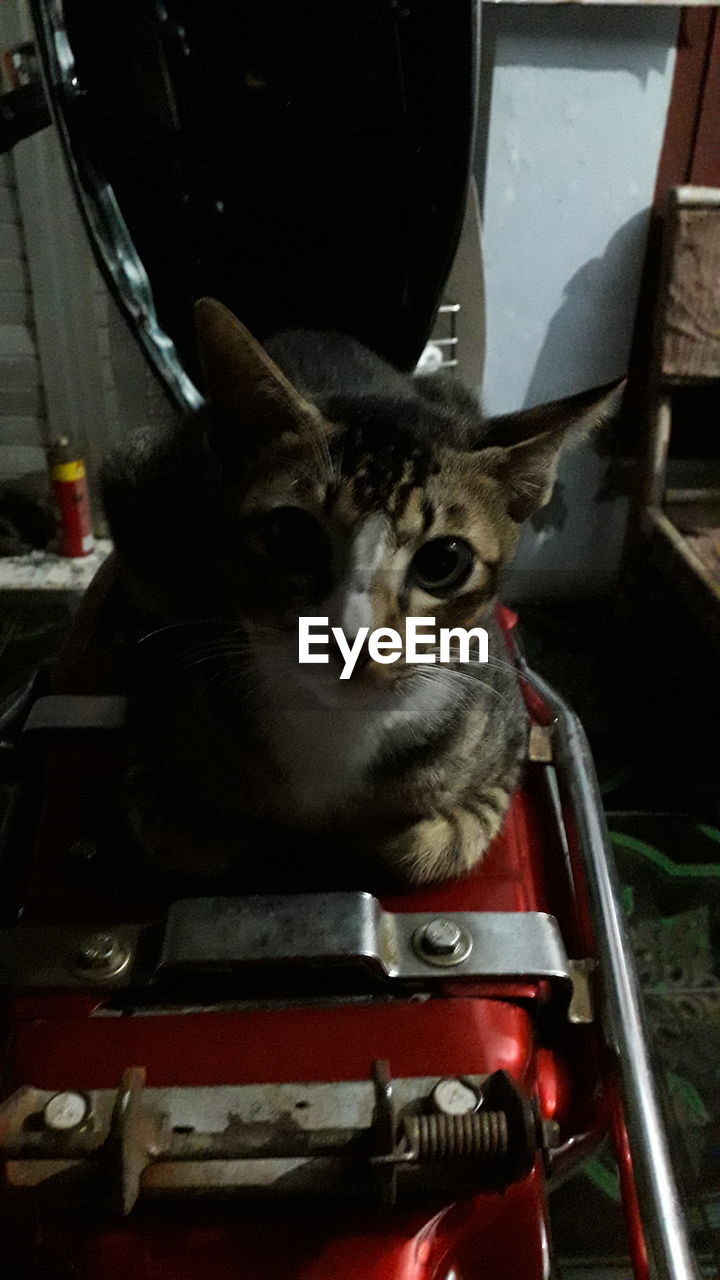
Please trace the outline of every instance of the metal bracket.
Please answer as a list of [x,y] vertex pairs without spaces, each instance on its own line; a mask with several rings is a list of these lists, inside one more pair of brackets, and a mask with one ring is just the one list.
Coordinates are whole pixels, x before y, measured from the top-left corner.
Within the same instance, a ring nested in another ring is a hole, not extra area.
[[597,969],[597,963],[594,959],[570,960],[570,967],[573,983],[573,993],[568,1012],[568,1020],[574,1024],[592,1024],[595,1019],[595,1006],[593,977]]
[[553,742],[552,725],[545,726],[535,723],[530,726],[528,745],[528,760],[532,762],[549,764],[553,762]]
[[116,730],[124,728],[126,713],[126,698],[114,695],[48,695],[39,698],[33,703],[23,727],[23,736],[39,732],[102,730]]
[[539,1150],[546,1154],[547,1133],[538,1121],[535,1102],[522,1093],[505,1072],[449,1078],[425,1077],[391,1079],[386,1062],[375,1062],[371,1079],[339,1082],[146,1089],[144,1068],[127,1068],[117,1089],[55,1093],[24,1086],[0,1105],[0,1158],[5,1158],[8,1184],[17,1188],[44,1185],[59,1201],[66,1194],[108,1205],[118,1214],[128,1215],[143,1190],[156,1194],[196,1194],[201,1191],[267,1189],[282,1193],[380,1194],[383,1203],[394,1204],[398,1190],[421,1193],[503,1188],[529,1170]]
[[557,921],[548,914],[536,912],[499,913],[495,912],[453,913],[440,917],[427,913],[393,913],[384,910],[377,899],[368,893],[330,893],[309,895],[185,899],[171,906],[164,925],[117,925],[95,934],[76,927],[17,927],[0,930],[0,989],[67,988],[137,990],[177,984],[189,975],[265,981],[279,988],[307,970],[309,986],[319,974],[342,985],[343,973],[364,974],[371,985],[430,984],[449,980],[487,980],[526,983],[548,982],[562,1008],[569,1007],[578,978],[566,954]]

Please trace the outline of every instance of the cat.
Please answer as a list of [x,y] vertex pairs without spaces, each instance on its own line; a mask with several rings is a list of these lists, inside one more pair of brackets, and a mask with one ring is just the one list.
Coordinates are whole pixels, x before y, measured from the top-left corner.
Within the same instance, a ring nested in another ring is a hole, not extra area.
[[[399,373],[350,336],[301,331],[279,334],[261,347],[221,303],[205,298],[196,305],[198,338],[207,405],[161,437],[145,432],[110,456],[103,471],[103,501],[118,556],[147,631],[139,643],[130,718],[137,751],[129,782],[133,828],[143,848],[168,869],[210,878],[231,874],[252,885],[266,875],[306,885],[328,876],[339,882],[425,884],[464,875],[477,863],[499,830],[526,756],[527,716],[494,612],[501,572],[513,554],[522,523],[548,501],[561,448],[608,416],[616,406],[616,384],[501,419],[485,421],[473,394],[443,377]],[[325,616],[352,640],[361,625],[403,632],[407,616],[434,618],[436,627],[486,627],[490,661],[380,665],[364,650],[350,680],[340,680],[341,661],[334,651],[325,666],[298,663],[298,617]]]

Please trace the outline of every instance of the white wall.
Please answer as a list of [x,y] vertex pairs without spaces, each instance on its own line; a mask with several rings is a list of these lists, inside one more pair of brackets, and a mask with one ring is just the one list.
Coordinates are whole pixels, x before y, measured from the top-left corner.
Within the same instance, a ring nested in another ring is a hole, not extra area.
[[[647,228],[672,79],[678,12],[675,8],[499,5],[484,5],[483,62],[485,109],[480,122],[479,184],[484,194],[484,248],[487,306],[487,357],[483,399],[489,413],[505,412],[584,389],[624,373],[627,363]],[[607,465],[584,446],[563,463],[557,500],[540,521],[542,529],[526,535],[516,565],[516,591],[571,591],[599,585],[617,566],[626,509],[622,502],[597,502]]]

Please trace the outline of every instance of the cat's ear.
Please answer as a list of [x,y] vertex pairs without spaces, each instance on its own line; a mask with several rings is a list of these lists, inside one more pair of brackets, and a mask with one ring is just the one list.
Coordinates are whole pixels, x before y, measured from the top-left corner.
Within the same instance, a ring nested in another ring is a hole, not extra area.
[[213,298],[201,298],[195,307],[198,348],[215,443],[223,453],[245,452],[287,431],[301,432],[317,428],[320,418],[318,410],[301,396],[250,333],[223,304]]
[[502,483],[508,492],[508,511],[514,521],[523,522],[548,502],[551,494],[561,452],[568,445],[576,442],[611,419],[619,408],[625,385],[625,378],[566,398],[491,420],[485,424],[485,431],[477,446],[477,457],[486,472]]

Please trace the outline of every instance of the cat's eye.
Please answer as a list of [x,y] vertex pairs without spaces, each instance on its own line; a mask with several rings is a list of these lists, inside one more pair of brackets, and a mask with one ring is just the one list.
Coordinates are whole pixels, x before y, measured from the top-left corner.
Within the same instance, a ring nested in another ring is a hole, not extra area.
[[462,585],[469,578],[474,562],[474,554],[469,544],[460,538],[450,537],[440,537],[429,541],[419,548],[412,560],[409,571],[412,582],[429,594],[441,597],[448,595]]
[[330,558],[330,547],[325,531],[313,516],[301,508],[289,507],[279,507],[269,514],[266,531],[266,545],[270,554],[292,572],[303,574],[312,573],[327,566]]

